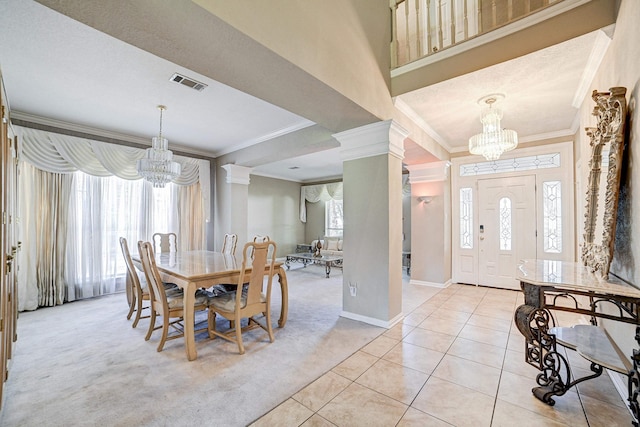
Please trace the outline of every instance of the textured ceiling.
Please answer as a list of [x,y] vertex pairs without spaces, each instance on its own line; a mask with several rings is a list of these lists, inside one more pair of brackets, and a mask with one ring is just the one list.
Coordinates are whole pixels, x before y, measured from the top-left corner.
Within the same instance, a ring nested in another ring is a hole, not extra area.
[[[71,19],[35,2],[24,0],[2,0],[0,19],[0,65],[13,112],[27,118],[37,116],[136,137],[147,143],[158,131],[158,104],[166,105],[163,130],[171,149],[216,157],[314,124],[309,120],[158,57]],[[397,107],[409,115],[446,148],[453,152],[466,150],[468,138],[481,130],[477,100],[491,92],[505,94],[503,127],[516,130],[524,140],[546,135],[567,135],[572,132],[577,110],[572,104],[576,98],[580,100],[590,92],[590,70],[595,69],[606,47],[604,32],[598,31],[514,60],[401,95],[395,100]],[[259,166],[256,171],[267,175],[300,181],[320,180],[341,175],[342,166],[338,149]],[[209,85],[201,93],[169,81],[175,71]],[[432,159],[428,152],[421,155],[418,147],[407,146],[411,164]]]

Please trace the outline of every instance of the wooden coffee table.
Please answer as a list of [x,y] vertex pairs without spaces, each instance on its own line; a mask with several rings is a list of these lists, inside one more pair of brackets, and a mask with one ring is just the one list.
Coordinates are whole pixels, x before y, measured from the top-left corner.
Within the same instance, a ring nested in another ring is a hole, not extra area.
[[287,255],[285,263],[287,269],[290,269],[290,264],[293,262],[301,262],[305,268],[309,264],[324,264],[325,268],[326,278],[330,278],[331,267],[342,267],[343,257],[341,256],[334,256],[330,255],[326,256],[315,256],[311,253],[296,253]]

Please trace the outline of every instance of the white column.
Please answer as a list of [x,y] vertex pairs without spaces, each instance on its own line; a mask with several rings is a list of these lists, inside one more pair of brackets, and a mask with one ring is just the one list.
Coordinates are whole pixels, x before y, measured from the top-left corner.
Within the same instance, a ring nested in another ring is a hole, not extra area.
[[451,283],[451,235],[449,161],[441,161],[424,164],[407,166],[411,188],[411,284],[446,287]]
[[250,182],[250,175],[252,168],[240,166],[233,164],[227,164],[221,166],[226,172],[226,185],[221,186],[221,191],[217,198],[217,202],[219,206],[217,210],[222,217],[220,220],[221,227],[219,235],[216,238],[216,251],[221,249],[223,237],[225,233],[234,233],[238,235],[238,247],[241,249],[248,240],[248,186]]
[[[392,121],[383,121],[333,135],[341,144],[341,155],[343,160],[344,218],[343,316],[375,325],[389,328],[402,319],[402,161],[404,154],[403,142],[408,132]],[[357,288],[354,296],[350,291],[350,285]]]

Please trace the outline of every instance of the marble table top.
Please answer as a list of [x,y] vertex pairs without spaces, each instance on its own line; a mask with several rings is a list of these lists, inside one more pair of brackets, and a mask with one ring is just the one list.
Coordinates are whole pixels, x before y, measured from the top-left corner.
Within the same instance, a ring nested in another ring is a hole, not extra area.
[[635,298],[640,298],[640,289],[630,285],[612,275],[607,278],[602,278],[590,272],[586,267],[579,263],[553,260],[531,259],[522,261],[518,267],[516,276],[517,280],[534,285],[545,286],[552,286],[565,289],[597,292],[603,294],[617,295]]

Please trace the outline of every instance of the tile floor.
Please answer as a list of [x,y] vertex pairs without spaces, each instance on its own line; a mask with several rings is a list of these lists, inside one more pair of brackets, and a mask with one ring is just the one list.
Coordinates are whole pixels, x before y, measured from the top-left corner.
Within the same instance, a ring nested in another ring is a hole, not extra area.
[[[439,292],[407,315],[401,323],[390,329],[254,423],[254,427],[269,426],[475,426],[631,426],[631,417],[607,373],[579,385],[556,399],[555,407],[548,406],[537,400],[531,392],[538,371],[524,362],[524,340],[512,321],[514,309],[523,302],[520,292],[462,285],[454,285]],[[589,363],[572,351],[566,351],[573,368],[583,375],[588,372]],[[560,313],[559,325],[567,326],[580,320],[572,314]]]

